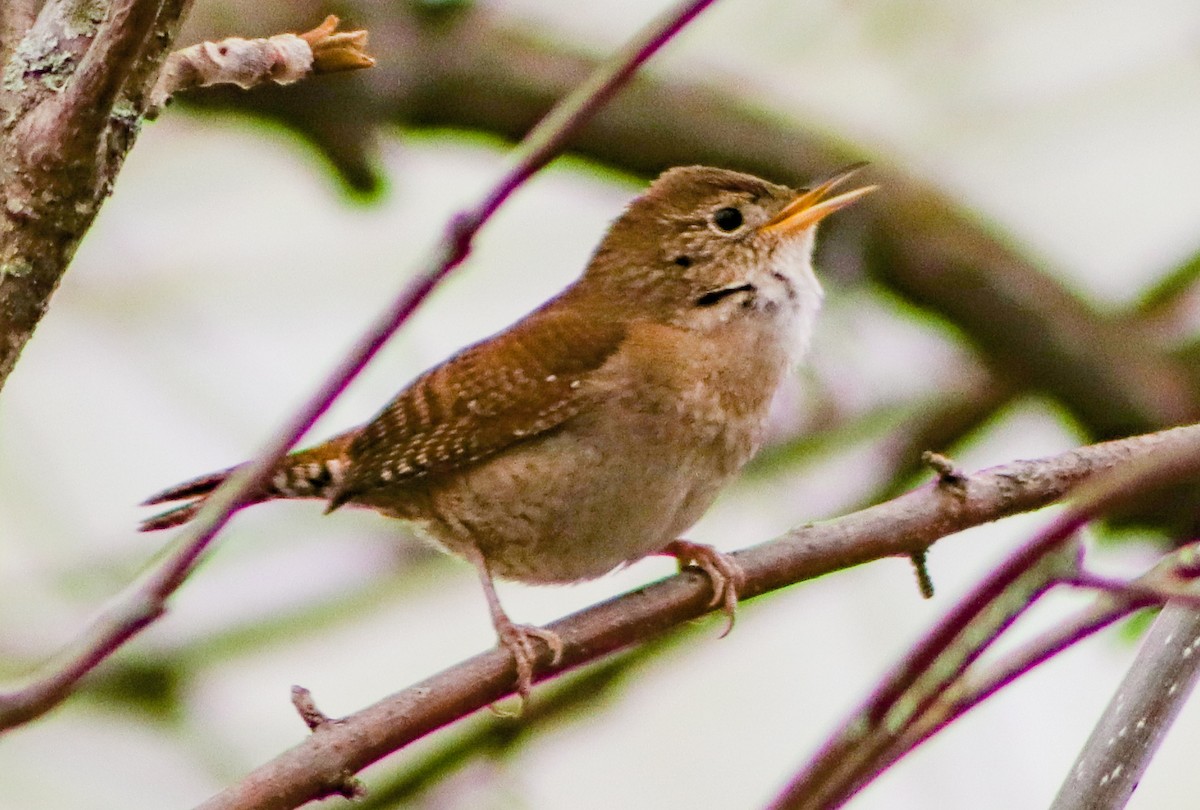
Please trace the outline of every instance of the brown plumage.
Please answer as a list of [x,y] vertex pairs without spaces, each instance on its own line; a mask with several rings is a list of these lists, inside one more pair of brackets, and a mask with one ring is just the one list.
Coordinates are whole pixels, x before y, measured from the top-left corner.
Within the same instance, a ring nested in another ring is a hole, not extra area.
[[[505,331],[467,348],[414,380],[366,425],[286,457],[254,502],[283,498],[325,498],[331,510],[350,503],[411,521],[439,544],[471,562],[478,571],[500,640],[515,655],[520,693],[528,694],[537,653],[531,638],[543,638],[557,657],[562,643],[546,631],[512,624],[500,606],[492,582],[493,574],[530,582],[566,582],[590,578],[655,552],[699,563],[713,580],[714,600],[732,613],[740,572],[732,560],[710,548],[678,540],[758,447],[771,398],[784,374],[805,348],[820,302],[820,288],[810,267],[813,231],[819,219],[865,194],[868,188],[826,197],[848,172],[802,195],[748,175],[692,166],[666,173],[613,224],[580,280]],[[143,531],[178,525],[191,519],[208,494],[236,468],[181,483],[147,500],[148,504],[187,502],[142,523]]]
[[348,472],[330,503],[331,510],[377,488],[388,488],[416,479],[441,476],[492,456],[517,442],[526,441],[555,428],[577,414],[586,401],[579,391],[584,377],[598,368],[616,351],[625,333],[621,322],[589,318],[554,301],[499,335],[469,348],[425,374],[398,395],[356,435],[347,452]]
[[[346,503],[377,500],[379,491],[397,490],[425,478],[435,478],[488,458],[515,443],[532,439],[573,417],[586,402],[579,389],[585,375],[601,366],[620,344],[624,327],[617,321],[588,319],[554,300],[495,337],[473,345],[417,378],[362,428],[344,433],[322,444],[287,455],[263,491],[251,498],[251,504],[279,498],[329,500],[329,512]],[[190,501],[142,522],[139,530],[150,531],[181,525],[192,519],[206,497],[238,467],[194,478],[149,497],[142,505]]]

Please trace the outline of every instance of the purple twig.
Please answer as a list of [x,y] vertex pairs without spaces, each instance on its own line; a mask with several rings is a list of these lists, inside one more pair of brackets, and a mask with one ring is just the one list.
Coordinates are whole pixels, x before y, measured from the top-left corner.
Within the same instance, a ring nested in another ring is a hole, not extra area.
[[979,673],[967,673],[939,696],[935,705],[897,741],[877,768],[880,772],[995,693],[1059,653],[1134,612],[1166,601],[1176,594],[1187,594],[1187,589],[1193,589],[1197,575],[1196,562],[1200,557],[1200,542],[1180,548],[1158,562],[1154,568],[1131,582],[1110,582],[1088,575],[1061,584],[1100,588],[1101,593],[1092,605],[1077,615],[1018,647]]
[[[1078,552],[1070,541],[1086,523],[1165,485],[1189,479],[1200,473],[1200,442],[1185,441],[1158,456],[1127,465],[1083,489],[1074,507],[1020,550],[962,601],[901,663],[895,672],[878,685],[871,696],[788,783],[771,805],[772,810],[795,810],[835,807],[840,805],[929,735],[916,734],[942,693],[956,684],[969,666],[1013,620],[1051,586],[1081,581]],[[1130,599],[1148,596],[1150,590],[1130,589]]]

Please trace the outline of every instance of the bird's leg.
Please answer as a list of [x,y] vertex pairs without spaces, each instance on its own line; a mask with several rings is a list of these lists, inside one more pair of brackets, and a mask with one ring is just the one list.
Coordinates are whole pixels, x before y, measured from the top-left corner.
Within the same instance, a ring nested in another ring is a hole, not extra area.
[[676,539],[663,548],[659,554],[676,557],[681,570],[689,564],[694,564],[706,573],[712,583],[713,595],[708,607],[723,605],[723,611],[727,617],[727,624],[721,635],[722,638],[731,631],[735,622],[738,599],[738,591],[743,587],[745,580],[745,572],[732,556],[721,552],[709,545],[696,543],[681,539]]
[[532,640],[536,638],[544,642],[552,654],[551,665],[556,665],[561,661],[565,646],[560,636],[552,631],[534,626],[517,624],[508,617],[500,603],[489,568],[482,554],[472,547],[466,556],[478,572],[500,646],[512,654],[517,668],[517,691],[524,706],[529,698],[533,682],[534,667],[539,657]]

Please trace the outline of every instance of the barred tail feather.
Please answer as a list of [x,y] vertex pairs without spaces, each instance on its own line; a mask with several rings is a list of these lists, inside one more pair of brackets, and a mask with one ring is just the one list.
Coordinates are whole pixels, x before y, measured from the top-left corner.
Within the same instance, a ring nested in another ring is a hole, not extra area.
[[[261,491],[249,503],[256,503],[277,498],[296,499],[327,499],[333,496],[342,482],[345,464],[343,453],[353,436],[347,432],[315,447],[294,453],[285,458]],[[173,486],[146,499],[142,505],[149,506],[181,501],[188,501],[141,522],[139,531],[152,531],[174,527],[188,522],[195,516],[209,495],[240,467],[232,468],[198,477]]]
[[142,502],[143,507],[187,500],[187,503],[179,504],[159,514],[142,521],[138,531],[147,532],[170,528],[189,522],[199,510],[206,499],[237,467],[194,478],[169,488],[153,495]]
[[141,506],[149,506],[202,497],[206,496],[214,490],[237,468],[235,467],[195,478],[176,485],[153,495],[143,501]]
[[143,520],[139,526],[139,531],[148,532],[171,528],[187,523],[196,515],[204,501],[203,497],[197,500],[176,506],[153,517]]

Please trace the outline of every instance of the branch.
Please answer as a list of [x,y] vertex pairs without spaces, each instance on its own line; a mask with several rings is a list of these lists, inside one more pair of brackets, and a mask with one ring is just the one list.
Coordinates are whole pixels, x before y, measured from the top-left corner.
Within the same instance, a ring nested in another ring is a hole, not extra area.
[[[919,742],[927,736],[920,733],[931,710],[936,716],[942,695],[963,677],[967,669],[1006,628],[1042,594],[1056,583],[1111,587],[1112,583],[1082,574],[1082,556],[1074,537],[1085,524],[1166,486],[1192,480],[1200,471],[1200,437],[1198,433],[1149,456],[1131,460],[1085,486],[1073,505],[961,601],[912,651],[788,784],[772,804],[773,810],[799,810],[838,807],[909,750],[900,744],[907,738]],[[1136,603],[1187,596],[1172,578],[1155,571],[1145,582],[1123,583],[1121,592]],[[1195,548],[1178,555],[1176,570],[1186,580],[1196,577]]]
[[367,31],[337,32],[338,18],[331,14],[316,28],[300,35],[288,33],[250,40],[232,36],[217,42],[202,42],[170,54],[149,97],[147,116],[153,118],[175,93],[198,87],[207,87],[219,84],[233,84],[245,90],[266,83],[285,85],[294,83],[313,73],[333,73],[374,67],[375,60],[366,53]]
[[[33,205],[33,196],[75,191],[81,184],[90,189],[100,168],[95,156],[103,136],[106,122],[133,69],[136,59],[156,20],[162,0],[118,0],[109,6],[108,15],[86,42],[77,67],[62,53],[60,64],[68,67],[57,78],[63,84],[60,92],[45,92],[50,86],[43,77],[44,88],[35,83],[27,103],[28,109],[12,130],[13,150],[7,157],[25,172],[21,205]],[[56,58],[57,36],[69,37],[78,24],[74,17],[82,12],[68,2],[48,2],[31,34],[50,38],[43,59]],[[39,72],[35,64],[18,65],[13,71],[22,75]],[[33,209],[24,216],[39,216]]]
[[[940,537],[1006,516],[1043,507],[1098,474],[1143,461],[1200,448],[1199,425],[1082,448],[1036,461],[1018,461],[969,476],[958,493],[932,483],[889,502],[837,519],[799,528],[779,538],[734,554],[746,575],[743,600],[808,579],[869,561],[923,550]],[[516,668],[509,653],[496,649],[477,656],[322,729],[201,806],[203,810],[290,808],[334,790],[351,774],[435,730],[512,694]],[[711,596],[709,579],[696,571],[688,571],[560,620],[548,627],[565,641],[564,657],[557,665],[540,668],[538,680],[597,660],[610,653],[643,642],[708,612]]]
[[[0,298],[0,388],[35,330],[74,252],[112,186],[145,116],[158,108],[148,108],[148,90],[190,4],[190,0],[115,0],[110,4],[49,1],[5,64],[0,89]],[[160,103],[189,82],[219,81],[239,70],[248,81],[247,64],[254,60],[278,81],[300,72],[296,62],[307,60],[302,72],[330,72],[364,65],[370,59],[361,53],[364,32],[335,32],[336,18],[328,18],[323,25],[299,37],[256,42],[229,40],[181,52],[155,100]],[[20,28],[30,7],[25,2],[3,3],[0,34]],[[222,58],[222,49],[233,58],[205,69],[203,54]],[[274,72],[280,52],[286,55],[281,73]]]
[[0,387],[6,379],[47,308],[49,299],[111,187],[140,124],[140,84],[156,64],[160,51],[169,45],[190,0],[119,0],[106,5],[49,0],[5,65],[2,87],[3,114],[0,118],[0,303]]
[[36,16],[37,3],[33,0],[7,0],[0,4],[0,72],[5,66],[17,47],[31,27]]
[[790,782],[770,806],[771,810],[821,810],[840,806],[906,752],[897,750],[899,741],[933,710],[943,692],[953,686],[980,655],[1026,610],[1056,583],[1079,572],[1082,555],[1078,543],[1071,542],[1078,527],[1074,521],[1058,521],[1049,533],[1026,545],[965,598],[908,655]]
[[1054,801],[1052,810],[1118,810],[1125,806],[1178,713],[1194,689],[1200,672],[1200,612],[1194,606],[1171,603],[1163,610],[1144,637],[1138,654],[1123,681],[1086,742]]
[[64,662],[49,665],[41,676],[22,690],[0,695],[0,731],[38,717],[66,698],[82,677],[165,611],[166,601],[187,578],[223,526],[269,476],[281,458],[315,422],[432,291],[469,254],[473,237],[511,194],[562,150],[568,140],[644,63],[714,0],[688,0],[653,22],[538,124],[512,155],[509,169],[476,206],[455,216],[423,269],[406,285],[384,313],[376,320],[314,395],[273,436],[253,461],[227,480],[208,499],[179,542],[158,567],[128,591],[64,657]]
[[422,751],[415,761],[405,763],[397,772],[376,780],[369,794],[355,805],[357,810],[390,810],[413,802],[415,797],[470,761],[485,756],[494,757],[511,752],[523,743],[537,738],[538,733],[551,725],[585,717],[592,718],[615,698],[619,687],[625,685],[636,671],[654,660],[668,647],[673,647],[692,636],[698,625],[692,625],[664,639],[668,644],[647,644],[561,679],[551,687],[540,690],[518,718],[483,712],[463,728],[459,734],[441,736],[433,746]]
[[938,707],[902,739],[902,751],[897,751],[896,758],[906,753],[1021,676],[1063,651],[1136,611],[1162,601],[1147,595],[1124,597],[1104,594],[1082,612],[1023,644],[981,673],[970,673],[939,696]]
[[49,163],[58,169],[80,161],[101,142],[104,125],[135,66],[136,61],[161,9],[162,0],[115,0],[109,7],[108,16],[63,92],[42,103],[24,122],[25,130],[18,129],[18,136],[26,139],[27,161],[32,165]]
[[[878,763],[877,772],[882,772],[908,753],[998,691],[1054,656],[1136,611],[1162,602],[1165,596],[1184,587],[1195,589],[1197,545],[1193,544],[1177,550],[1161,560],[1148,572],[1117,590],[1103,593],[1085,610],[1021,645],[981,672],[968,672],[938,695],[935,703],[901,735]],[[865,779],[855,789],[866,785]]]

